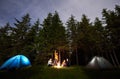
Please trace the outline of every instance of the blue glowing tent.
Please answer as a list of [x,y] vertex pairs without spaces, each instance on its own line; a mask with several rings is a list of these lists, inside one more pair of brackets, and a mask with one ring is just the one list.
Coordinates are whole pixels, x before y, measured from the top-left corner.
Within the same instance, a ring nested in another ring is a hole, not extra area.
[[29,60],[26,56],[22,55],[17,55],[15,56],[14,56],[9,59],[4,63],[3,64],[0,68],[0,70],[5,69],[14,69],[15,68],[16,69],[26,67],[31,65],[31,64]]

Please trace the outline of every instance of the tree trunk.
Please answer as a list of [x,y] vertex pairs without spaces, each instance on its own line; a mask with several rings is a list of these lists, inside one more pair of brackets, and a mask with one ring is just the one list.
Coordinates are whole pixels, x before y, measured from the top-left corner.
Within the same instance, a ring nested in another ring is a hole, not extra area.
[[107,60],[108,58],[109,60],[109,56],[108,53],[105,52]]
[[77,47],[76,50],[76,64],[79,65],[78,54]]
[[113,49],[113,53],[117,64],[119,67],[119,62],[117,58],[114,50]]
[[110,53],[110,56],[112,60],[114,66],[116,67],[116,64],[113,58],[112,53]]

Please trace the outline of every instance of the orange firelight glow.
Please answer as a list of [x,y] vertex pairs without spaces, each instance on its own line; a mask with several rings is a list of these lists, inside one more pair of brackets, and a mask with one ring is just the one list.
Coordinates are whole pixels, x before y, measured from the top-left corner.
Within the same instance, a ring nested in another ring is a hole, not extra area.
[[58,69],[63,67],[63,62],[61,65],[61,57],[60,53],[58,53],[55,49],[54,56],[55,62],[53,66],[54,68],[58,68]]
[[63,67],[60,63],[59,61],[55,67],[54,65],[54,68],[58,68],[58,69]]

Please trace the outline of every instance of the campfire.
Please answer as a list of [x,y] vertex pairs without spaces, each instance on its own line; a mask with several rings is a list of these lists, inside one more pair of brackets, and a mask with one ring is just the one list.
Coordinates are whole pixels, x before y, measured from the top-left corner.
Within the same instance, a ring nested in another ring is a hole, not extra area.
[[68,59],[64,60],[61,62],[61,57],[60,53],[59,53],[55,50],[54,54],[54,58],[53,59],[49,59],[48,64],[48,66],[53,66],[55,68],[62,68],[66,66],[68,66]]
[[60,53],[58,53],[55,49],[54,56],[54,62],[53,67],[58,68],[62,68],[61,63],[61,57]]
[[55,64],[53,67],[56,68],[62,68],[63,67],[60,63],[59,61],[56,66]]

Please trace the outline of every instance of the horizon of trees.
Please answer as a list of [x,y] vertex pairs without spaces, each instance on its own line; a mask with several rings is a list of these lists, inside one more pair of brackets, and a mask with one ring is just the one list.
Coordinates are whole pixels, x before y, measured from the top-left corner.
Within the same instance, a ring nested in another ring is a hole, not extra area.
[[102,56],[109,60],[115,67],[119,67],[120,57],[120,52],[119,54],[120,48],[120,6],[116,5],[114,11],[103,9],[102,14],[102,18],[104,19],[100,20],[97,16],[94,22],[90,22],[90,20],[84,13],[80,21],[76,20],[74,16],[72,15],[67,19],[69,20],[65,23],[65,27],[61,20],[59,16],[59,14],[56,10],[54,13],[48,13],[48,15],[41,24],[39,20],[39,19],[33,24],[31,23],[31,19],[29,14],[24,15],[21,20],[15,19],[15,21],[14,26],[12,26],[8,23],[7,22],[5,26],[0,26],[0,55],[1,61],[0,59],[0,64],[10,57],[17,54],[21,54],[25,55],[30,58],[31,62],[34,64],[45,64],[49,58],[53,56],[54,50],[56,50],[61,53],[61,54],[63,58],[62,59],[68,58],[71,62],[71,64],[84,65],[85,65],[90,61],[92,57],[97,56]]

